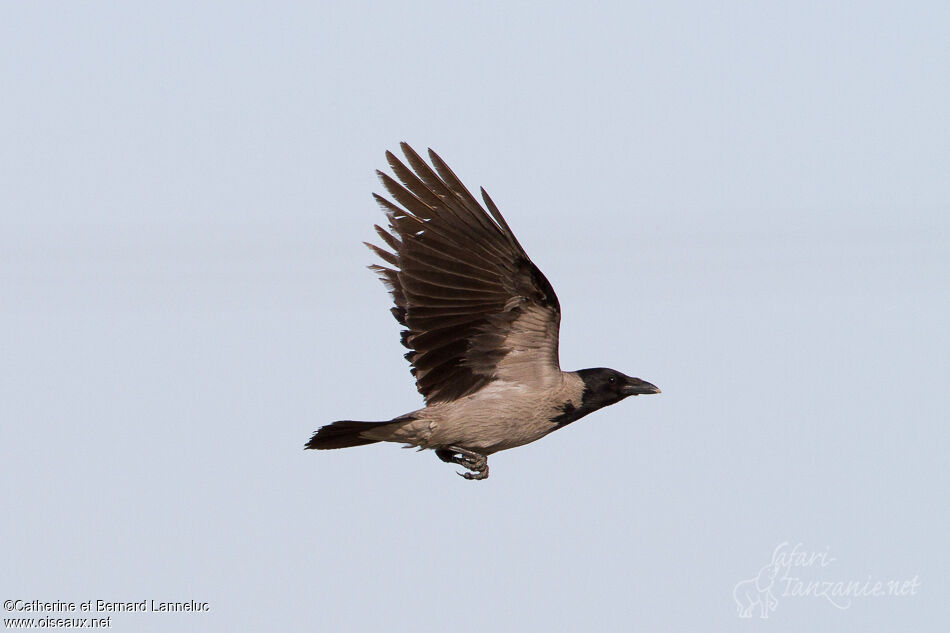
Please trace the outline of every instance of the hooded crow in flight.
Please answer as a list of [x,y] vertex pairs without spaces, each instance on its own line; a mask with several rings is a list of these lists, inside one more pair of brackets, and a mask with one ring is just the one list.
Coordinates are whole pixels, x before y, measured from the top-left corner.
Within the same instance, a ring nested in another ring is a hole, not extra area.
[[406,142],[401,145],[408,167],[389,151],[385,155],[398,181],[381,172],[376,172],[395,203],[374,194],[389,219],[389,230],[374,228],[389,250],[367,243],[386,265],[372,265],[392,294],[395,305],[391,312],[403,327],[402,342],[425,407],[384,422],[338,421],[317,430],[304,448],[335,449],[387,441],[434,451],[441,460],[465,467],[465,479],[485,479],[490,475],[486,457],[496,452],[530,443],[599,409],[634,395],[661,393],[657,386],[611,369],[593,368],[570,372],[561,371],[558,358],[560,306],[552,286],[526,254],[493,201],[481,188],[487,212],[437,154],[429,149],[430,166]]

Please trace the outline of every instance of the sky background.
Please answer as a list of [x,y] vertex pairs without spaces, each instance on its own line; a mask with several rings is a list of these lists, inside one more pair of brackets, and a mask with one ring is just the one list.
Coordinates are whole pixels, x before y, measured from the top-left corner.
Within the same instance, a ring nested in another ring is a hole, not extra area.
[[[946,3],[449,3],[5,3],[0,6],[0,357],[1,599],[208,601],[208,614],[114,614],[113,631],[735,631],[945,631],[950,577],[947,458],[950,360],[950,6]],[[301,450],[315,428],[338,419],[386,419],[420,407],[384,289],[365,266],[374,260],[361,243],[384,218],[370,197],[386,151],[402,141],[436,149],[470,188],[486,186],[533,260],[553,283],[563,307],[560,360],[565,370],[607,365],[658,384],[664,393],[611,406],[534,444],[492,456],[489,481],[466,482],[433,455],[385,445],[322,453]],[[917,595],[858,597],[845,609],[820,596],[792,596],[776,581],[770,618],[739,619],[734,589],[769,564],[782,544],[834,560],[784,569],[782,578],[838,582],[918,579]]]

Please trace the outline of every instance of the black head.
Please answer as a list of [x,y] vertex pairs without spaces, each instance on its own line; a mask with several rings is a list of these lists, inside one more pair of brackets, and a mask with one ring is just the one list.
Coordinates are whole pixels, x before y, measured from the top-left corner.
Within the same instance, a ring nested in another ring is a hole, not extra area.
[[653,385],[637,378],[627,376],[615,370],[606,368],[593,368],[578,371],[578,375],[582,378],[585,388],[583,395],[583,406],[595,410],[618,402],[629,396],[660,393],[660,389]]

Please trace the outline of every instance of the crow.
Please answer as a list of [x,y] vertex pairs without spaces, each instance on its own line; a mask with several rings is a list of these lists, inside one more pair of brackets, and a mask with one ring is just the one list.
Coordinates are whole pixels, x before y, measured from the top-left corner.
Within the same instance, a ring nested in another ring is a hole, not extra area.
[[550,283],[525,252],[492,199],[481,189],[487,212],[440,157],[429,149],[430,166],[407,143],[400,144],[409,167],[387,150],[386,158],[398,181],[378,170],[378,176],[395,203],[374,193],[389,221],[389,231],[375,225],[375,230],[388,249],[366,243],[386,265],[371,265],[390,292],[396,306],[390,310],[404,330],[401,337],[419,391],[427,406],[384,422],[338,421],[318,429],[304,447],[308,449],[333,449],[394,441],[420,450],[432,448],[442,461],[459,465],[469,472],[457,473],[472,481],[488,478],[488,455],[532,442],[597,410],[636,395],[661,393],[653,384],[604,367],[565,372],[560,369],[558,355],[560,304]]

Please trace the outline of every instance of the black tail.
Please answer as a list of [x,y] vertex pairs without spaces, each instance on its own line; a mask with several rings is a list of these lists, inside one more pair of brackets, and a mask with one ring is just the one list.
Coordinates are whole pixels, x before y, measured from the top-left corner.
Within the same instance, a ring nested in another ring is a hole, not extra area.
[[324,426],[314,433],[305,446],[305,449],[316,449],[320,450],[344,448],[375,443],[379,441],[362,437],[361,433],[370,429],[392,423],[394,421],[376,422],[365,422],[344,420],[335,422],[329,425]]

